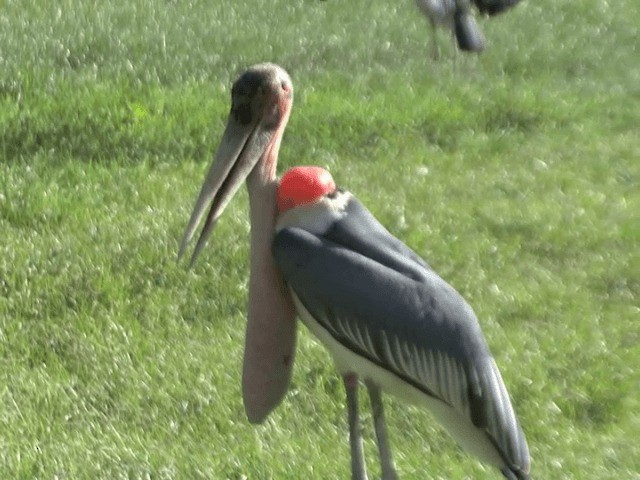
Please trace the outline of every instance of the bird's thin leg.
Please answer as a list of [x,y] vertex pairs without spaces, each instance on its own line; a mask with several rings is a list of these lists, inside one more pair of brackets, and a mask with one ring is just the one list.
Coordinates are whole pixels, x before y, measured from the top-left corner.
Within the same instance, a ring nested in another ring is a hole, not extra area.
[[386,429],[385,420],[380,388],[374,383],[367,380],[366,384],[370,397],[374,423],[382,470],[382,480],[396,480],[398,479],[389,445]]
[[453,59],[454,57],[453,63],[454,61],[454,68],[458,68],[457,67],[459,63],[459,57],[461,56],[461,52],[459,50],[454,28],[451,32],[452,34],[452,39],[454,47],[453,50],[454,50]]
[[362,434],[358,410],[358,377],[354,374],[347,374],[343,376],[346,393],[347,401],[351,458],[352,480],[367,480],[366,467],[364,458]]
[[432,57],[432,59],[436,61],[439,60],[440,56],[440,51],[438,41],[437,27],[436,23],[432,20],[430,19],[432,34],[432,48],[431,46],[432,52],[431,51]]

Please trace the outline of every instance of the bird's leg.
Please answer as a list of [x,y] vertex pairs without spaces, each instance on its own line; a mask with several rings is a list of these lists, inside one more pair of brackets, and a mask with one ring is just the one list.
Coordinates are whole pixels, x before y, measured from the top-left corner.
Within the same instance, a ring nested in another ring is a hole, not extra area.
[[457,70],[459,63],[459,57],[461,56],[461,52],[458,46],[456,35],[454,30],[451,31],[452,37],[453,47],[453,68]]
[[397,480],[398,478],[395,468],[388,440],[380,388],[373,382],[366,380],[366,384],[370,397],[373,416],[374,424],[382,470],[382,480]]
[[351,460],[352,480],[367,480],[366,467],[364,458],[362,434],[358,410],[358,378],[356,374],[350,373],[343,376],[347,400],[350,445],[351,453]]
[[431,54],[434,61],[438,61],[440,57],[440,51],[438,41],[437,26],[434,21],[430,19],[432,34],[432,50]]

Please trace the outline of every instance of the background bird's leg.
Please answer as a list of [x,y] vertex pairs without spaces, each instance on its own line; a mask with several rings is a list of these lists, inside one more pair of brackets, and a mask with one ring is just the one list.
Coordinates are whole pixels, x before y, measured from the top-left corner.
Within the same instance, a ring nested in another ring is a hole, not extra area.
[[370,397],[373,416],[374,424],[382,470],[382,480],[397,480],[398,478],[395,468],[388,440],[380,388],[372,382],[367,379],[366,384]]
[[453,56],[453,60],[454,68],[456,68],[460,61],[459,58],[461,56],[461,52],[458,47],[458,42],[455,34],[455,30],[453,28],[451,31],[451,36],[454,47],[453,49],[454,53]]
[[351,451],[352,480],[367,480],[366,467],[364,458],[362,434],[358,410],[358,378],[356,374],[351,373],[343,375],[343,379],[345,387],[347,400],[350,445]]
[[439,60],[440,56],[440,51],[438,43],[437,25],[434,21],[430,19],[432,34],[432,59],[436,61]]
[[430,19],[429,18],[429,22],[431,22],[431,60],[440,60],[440,47],[438,44],[438,35],[436,22]]

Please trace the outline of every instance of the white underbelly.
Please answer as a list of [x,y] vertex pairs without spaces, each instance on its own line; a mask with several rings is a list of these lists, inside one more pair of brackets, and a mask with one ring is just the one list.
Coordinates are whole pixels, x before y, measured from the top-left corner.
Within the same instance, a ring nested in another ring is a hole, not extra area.
[[467,451],[477,456],[482,460],[501,469],[505,465],[498,452],[484,431],[474,426],[469,418],[443,402],[421,391],[391,372],[382,368],[369,360],[353,352],[339,342],[322,326],[315,319],[306,309],[292,290],[292,294],[298,314],[303,322],[330,352],[336,364],[338,371],[342,374],[355,373],[362,379],[368,379],[380,386],[386,392],[392,394],[403,400],[423,408],[429,409],[439,422],[456,441]]

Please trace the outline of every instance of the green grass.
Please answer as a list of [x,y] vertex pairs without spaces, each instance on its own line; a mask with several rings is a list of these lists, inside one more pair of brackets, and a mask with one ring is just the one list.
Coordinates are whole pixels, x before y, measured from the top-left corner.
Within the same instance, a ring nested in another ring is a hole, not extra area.
[[[525,2],[504,16],[481,22],[490,46],[481,57],[456,56],[442,31],[443,60],[429,61],[429,27],[411,2],[317,1],[186,2],[147,0],[104,2],[29,2],[5,0],[0,2],[0,476],[15,479],[174,478],[250,479],[347,478],[349,465],[343,392],[328,355],[302,327],[292,388],[282,405],[262,427],[247,424],[241,403],[240,377],[248,276],[247,196],[244,190],[225,214],[200,262],[191,271],[175,262],[178,242],[228,112],[230,82],[247,66],[264,60],[279,63],[291,73],[296,91],[293,114],[283,142],[280,171],[297,163],[328,166],[339,183],[356,194],[393,232],[419,252],[468,299],[478,314],[530,443],[534,479],[640,479],[640,302],[640,188],[640,65],[637,60],[637,27],[640,15],[635,1]],[[387,397],[391,440],[402,479],[491,479],[499,476],[460,451],[427,414]],[[366,447],[372,479],[378,475],[370,416],[365,408]]]

